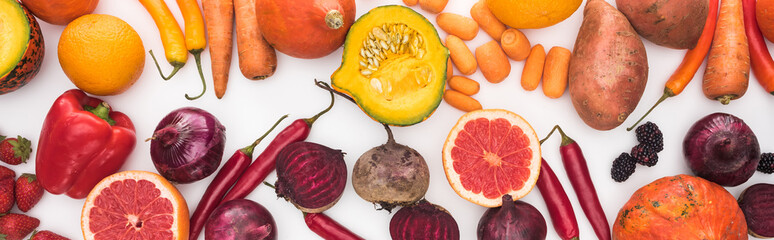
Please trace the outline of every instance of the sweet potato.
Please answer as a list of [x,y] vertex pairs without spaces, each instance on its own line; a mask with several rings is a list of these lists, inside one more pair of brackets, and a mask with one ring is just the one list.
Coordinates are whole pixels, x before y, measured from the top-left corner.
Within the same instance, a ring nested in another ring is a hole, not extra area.
[[599,130],[610,130],[622,124],[637,105],[646,86],[648,73],[648,64],[645,48],[641,40],[622,13],[603,0],[589,0],[585,6],[584,18],[577,37],[569,66],[569,91],[574,106],[581,119],[592,128]]
[[633,27],[641,36],[658,45],[679,49],[692,49],[696,44],[703,30],[709,10],[709,0],[616,0],[616,4],[618,8],[628,19]]

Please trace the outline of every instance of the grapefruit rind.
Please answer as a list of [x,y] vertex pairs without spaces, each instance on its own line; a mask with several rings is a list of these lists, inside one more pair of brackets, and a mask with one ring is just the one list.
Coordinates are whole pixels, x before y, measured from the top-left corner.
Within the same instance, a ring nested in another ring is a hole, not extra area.
[[95,233],[89,229],[90,219],[90,211],[94,205],[95,200],[99,194],[98,193],[106,188],[114,182],[130,179],[138,180],[147,180],[154,184],[160,192],[160,197],[169,199],[172,203],[174,209],[173,212],[176,213],[175,220],[170,228],[174,235],[173,239],[180,240],[187,240],[189,231],[189,214],[187,204],[178,190],[169,182],[161,176],[155,173],[144,171],[124,171],[109,176],[103,179],[92,189],[87,198],[82,209],[81,222],[81,226],[84,240],[94,240]]
[[473,203],[489,208],[502,206],[502,198],[496,198],[492,199],[484,197],[483,193],[475,193],[463,187],[460,174],[455,171],[453,165],[454,161],[451,155],[452,149],[459,133],[463,130],[466,123],[475,119],[484,118],[490,121],[500,118],[508,120],[512,126],[520,127],[528,138],[530,143],[529,149],[533,152],[530,167],[529,165],[530,174],[529,178],[524,182],[524,187],[520,189],[508,192],[515,201],[527,195],[532,189],[536,183],[540,172],[541,156],[541,151],[538,137],[530,124],[520,116],[510,111],[501,109],[484,109],[470,112],[462,116],[451,130],[444,144],[443,151],[443,164],[447,179],[453,190],[461,197]]

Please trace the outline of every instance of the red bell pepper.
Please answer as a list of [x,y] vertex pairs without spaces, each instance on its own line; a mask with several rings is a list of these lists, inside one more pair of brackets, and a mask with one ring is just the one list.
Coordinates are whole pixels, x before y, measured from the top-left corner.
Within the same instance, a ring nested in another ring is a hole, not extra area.
[[44,121],[37,150],[36,163],[36,172],[38,180],[45,190],[53,194],[61,194],[65,193],[72,198],[79,199],[85,198],[94,186],[105,177],[118,171],[134,148],[136,143],[134,126],[128,116],[120,112],[113,111],[107,103],[99,99],[87,96],[83,91],[76,89],[67,91],[55,100]]

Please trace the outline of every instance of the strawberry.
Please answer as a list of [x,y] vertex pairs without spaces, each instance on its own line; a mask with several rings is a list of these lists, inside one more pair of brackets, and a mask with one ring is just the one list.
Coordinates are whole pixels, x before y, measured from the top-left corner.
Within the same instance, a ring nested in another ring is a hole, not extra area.
[[38,232],[38,231],[33,232],[33,234],[30,240],[71,240],[67,238],[47,230],[46,230]]
[[42,187],[34,174],[24,173],[16,180],[15,191],[15,198],[17,206],[21,211],[25,212],[29,211],[32,207],[36,205],[42,197],[44,193],[44,189]]
[[36,218],[21,214],[14,213],[10,213],[0,217],[0,239],[9,240],[22,240],[26,236],[30,234],[33,230],[39,226],[40,221]]
[[31,152],[31,142],[27,139],[17,135],[17,138],[7,138],[3,136],[0,136],[0,160],[9,164],[13,165],[17,165],[21,163],[26,163],[26,161],[29,157]]
[[15,172],[3,166],[0,166],[0,214],[9,212],[13,206],[15,201],[14,194],[14,184]]

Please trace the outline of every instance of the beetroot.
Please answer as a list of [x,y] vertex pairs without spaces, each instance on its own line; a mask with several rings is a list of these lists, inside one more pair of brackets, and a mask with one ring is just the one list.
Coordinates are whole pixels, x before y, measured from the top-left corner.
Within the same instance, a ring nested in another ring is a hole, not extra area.
[[277,195],[284,198],[295,205],[300,210],[307,213],[319,213],[333,206],[340,198],[345,188],[347,176],[346,164],[341,150],[335,150],[319,144],[308,142],[295,142],[283,148],[276,157],[277,181],[275,185]]
[[749,187],[743,191],[738,200],[739,206],[744,214],[748,227],[748,232],[752,235],[758,238],[770,238],[774,237],[774,215],[772,211],[774,208],[774,185],[770,184],[760,183]]
[[521,201],[514,202],[512,198],[509,194],[504,194],[502,200],[503,203],[501,207],[491,208],[486,211],[480,220],[478,225],[477,232],[478,239],[486,240],[493,239],[526,240],[546,239],[547,231],[547,227],[545,219],[537,209],[528,203]]
[[447,240],[456,240],[460,239],[459,229],[457,224],[453,217],[442,207],[430,203],[423,198],[414,205],[404,207],[395,213],[390,222],[389,231],[393,240],[422,239]]
[[396,206],[404,206],[412,204],[424,197],[429,185],[429,170],[423,157],[415,150],[409,147],[395,142],[389,126],[384,125],[388,135],[388,140],[385,144],[372,148],[361,156],[354,165],[352,177],[352,184],[357,194],[365,200],[379,205],[383,209],[390,211]]
[[701,119],[694,124],[687,133],[683,142],[683,152],[693,172],[698,176],[724,186],[737,186],[747,181],[755,173],[760,157],[760,148],[756,136],[745,122],[732,115],[724,113],[713,113]]
[[207,221],[205,227],[205,240],[237,240],[241,239],[262,240],[272,240],[277,239],[276,225],[272,216],[268,210],[259,204],[253,201],[245,199],[236,199],[224,203],[214,210]]

